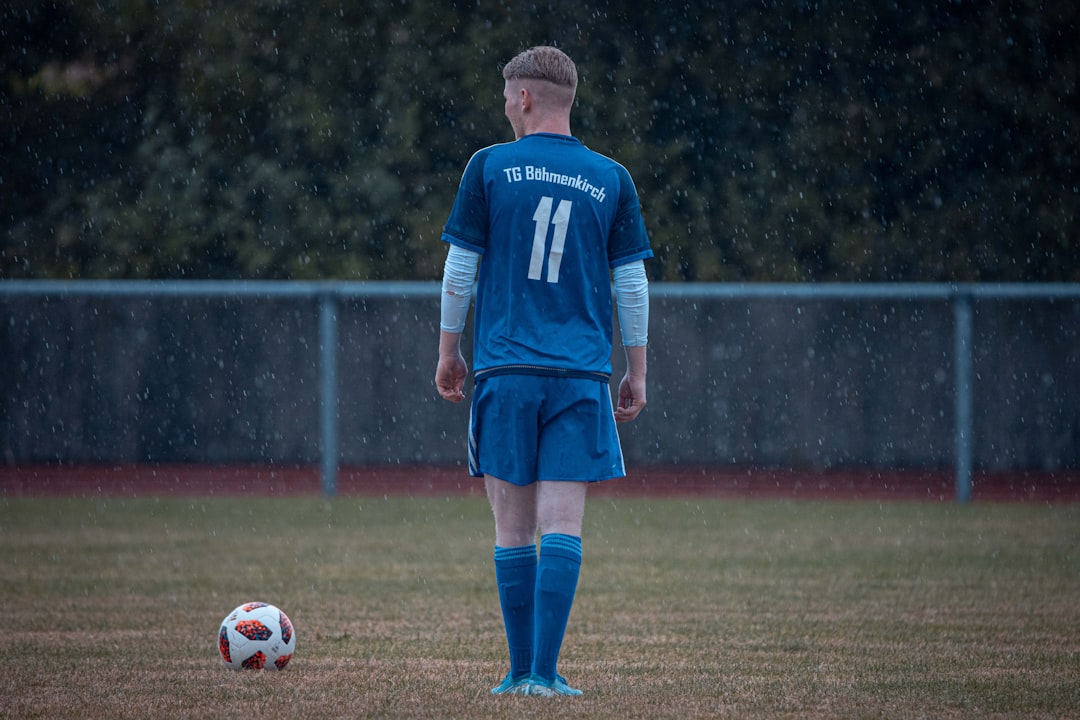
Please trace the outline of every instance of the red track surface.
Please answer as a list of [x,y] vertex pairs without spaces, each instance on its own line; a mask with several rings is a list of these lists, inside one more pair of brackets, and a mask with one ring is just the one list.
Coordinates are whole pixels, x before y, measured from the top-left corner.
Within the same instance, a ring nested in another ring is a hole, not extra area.
[[[952,471],[841,470],[807,471],[676,466],[631,468],[627,478],[599,484],[590,490],[591,496],[618,497],[672,497],[917,500],[939,502],[956,500],[955,483]],[[189,465],[127,465],[119,466],[38,466],[0,467],[0,497],[63,496],[110,497],[171,496],[316,495],[322,492],[319,467],[219,466]],[[482,495],[482,483],[460,467],[386,466],[340,469],[337,481],[337,495],[349,496],[417,495],[421,496]],[[1080,503],[1080,470],[1057,473],[976,473],[973,478],[972,501],[979,502]]]

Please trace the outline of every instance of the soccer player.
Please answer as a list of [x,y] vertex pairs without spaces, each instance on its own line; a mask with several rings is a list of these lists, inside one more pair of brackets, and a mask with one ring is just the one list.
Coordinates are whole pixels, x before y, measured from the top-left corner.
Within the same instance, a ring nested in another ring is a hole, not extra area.
[[[578,81],[576,65],[559,49],[543,46],[521,52],[503,67],[505,110],[516,140],[476,151],[465,169],[442,239],[449,244],[441,294],[441,329],[436,384],[442,398],[460,403],[468,368],[459,347],[475,283],[473,364],[475,377],[468,441],[470,475],[483,478],[495,521],[495,572],[510,657],[510,671],[492,693],[550,696],[580,696],[557,672],[557,663],[577,587],[582,554],[581,536],[587,484],[626,475],[615,422],[633,421],[646,404],[646,354],[649,290],[643,260],[652,256],[635,186],[625,167],[590,150],[570,133],[570,115]],[[612,346],[612,281],[627,364],[614,409],[609,386]]]

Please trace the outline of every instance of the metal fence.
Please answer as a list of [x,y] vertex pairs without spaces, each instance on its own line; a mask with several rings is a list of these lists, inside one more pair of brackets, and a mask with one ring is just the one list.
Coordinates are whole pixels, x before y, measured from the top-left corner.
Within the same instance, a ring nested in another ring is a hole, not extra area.
[[[957,501],[969,501],[975,456],[976,384],[985,385],[987,429],[1003,407],[1018,413],[1029,445],[1050,442],[1043,451],[1001,451],[1021,467],[1048,461],[1052,467],[1076,467],[1080,437],[1080,284],[685,284],[656,283],[651,288],[650,408],[632,430],[628,456],[651,463],[935,464],[945,459],[955,468]],[[0,282],[0,367],[5,398],[2,437],[8,462],[85,460],[84,456],[53,446],[42,426],[64,425],[55,395],[88,396],[82,387],[93,379],[98,404],[131,400],[135,387],[159,387],[146,380],[120,388],[106,388],[108,373],[148,374],[175,362],[177,354],[209,354],[203,339],[217,331],[234,342],[275,318],[258,348],[232,358],[239,378],[256,356],[312,353],[315,361],[296,370],[264,370],[262,385],[278,407],[296,407],[295,418],[306,418],[305,397],[317,398],[317,440],[301,432],[292,460],[304,460],[306,447],[316,444],[325,495],[335,495],[344,416],[350,437],[384,435],[389,439],[375,453],[387,458],[418,437],[429,438],[418,460],[444,462],[455,449],[460,411],[414,398],[432,395],[439,284],[428,282],[100,281],[8,281]],[[116,360],[136,352],[122,345],[144,335],[150,322],[173,328],[172,350],[148,349],[148,361],[129,370]],[[385,399],[370,421],[359,407],[390,384],[425,387]],[[270,446],[305,421],[278,416],[276,428],[251,430]],[[196,363],[170,392],[183,396],[191,375],[214,374]],[[187,305],[186,311],[149,320],[147,307]],[[230,303],[248,308],[222,330],[222,309]],[[249,448],[203,457],[208,462],[254,452]],[[994,400],[1004,374],[1017,390]],[[221,406],[208,401],[188,414],[220,412]],[[869,432],[876,438],[863,444],[845,440],[845,436]],[[976,307],[986,319],[986,331],[975,337]],[[993,444],[1004,445],[1015,432],[1006,427]],[[255,318],[244,315],[269,304],[276,308]],[[81,365],[69,359],[75,354],[89,357]],[[343,387],[351,402],[343,415]],[[434,423],[425,407],[439,408]],[[1025,387],[1047,385],[1033,396]],[[812,425],[830,426],[813,436]]]

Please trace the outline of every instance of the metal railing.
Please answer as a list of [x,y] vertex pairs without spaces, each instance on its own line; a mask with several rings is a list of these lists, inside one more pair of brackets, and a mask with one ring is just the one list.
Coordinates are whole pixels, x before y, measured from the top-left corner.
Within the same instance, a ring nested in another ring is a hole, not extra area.
[[[790,284],[766,283],[698,284],[653,283],[649,292],[656,298],[719,299],[737,300],[756,299],[821,301],[826,300],[942,301],[951,304],[953,319],[954,387],[954,459],[956,500],[962,504],[971,500],[973,457],[973,300],[1026,300],[1049,301],[1080,298],[1080,284],[972,283],[911,283],[877,284],[819,283]],[[320,456],[323,494],[336,495],[339,460],[337,351],[338,347],[338,304],[344,301],[380,297],[438,297],[440,289],[436,282],[262,281],[218,281],[10,280],[0,282],[0,296],[168,297],[297,298],[317,300],[319,311],[319,348]]]

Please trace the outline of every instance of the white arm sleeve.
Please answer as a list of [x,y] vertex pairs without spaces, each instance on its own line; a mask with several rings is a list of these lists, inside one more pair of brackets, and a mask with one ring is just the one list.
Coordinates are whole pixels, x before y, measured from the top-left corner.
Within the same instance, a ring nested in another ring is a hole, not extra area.
[[480,257],[478,253],[451,244],[446,258],[442,283],[441,306],[441,330],[454,333],[461,333],[464,327]]
[[646,345],[648,340],[649,303],[648,284],[643,261],[639,260],[615,268],[613,272],[615,293],[620,327],[623,345],[629,347]]

